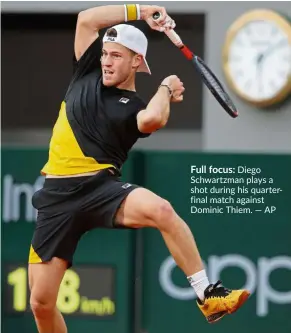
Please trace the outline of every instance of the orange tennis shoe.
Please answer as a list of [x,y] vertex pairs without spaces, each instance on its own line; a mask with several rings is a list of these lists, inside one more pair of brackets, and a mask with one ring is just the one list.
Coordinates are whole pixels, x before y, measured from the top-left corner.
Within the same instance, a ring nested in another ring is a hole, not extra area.
[[239,309],[245,302],[249,298],[250,292],[246,290],[231,290],[226,288],[222,286],[222,282],[219,280],[217,283],[209,285],[204,292],[205,298],[202,303],[198,298],[197,304],[209,323],[213,323],[219,320],[227,314],[233,313]]

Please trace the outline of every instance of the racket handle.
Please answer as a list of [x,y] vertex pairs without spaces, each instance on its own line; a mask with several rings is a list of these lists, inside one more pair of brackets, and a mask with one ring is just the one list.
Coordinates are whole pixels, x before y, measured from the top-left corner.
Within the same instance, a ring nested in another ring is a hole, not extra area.
[[173,43],[174,44],[179,48],[180,48],[184,45],[179,35],[172,29],[168,30],[164,32]]
[[[174,44],[178,47],[180,48],[184,45],[180,37],[174,30],[175,29],[165,30],[164,32],[173,43]],[[159,12],[155,12],[153,15],[153,19],[156,20],[161,16],[161,13]]]

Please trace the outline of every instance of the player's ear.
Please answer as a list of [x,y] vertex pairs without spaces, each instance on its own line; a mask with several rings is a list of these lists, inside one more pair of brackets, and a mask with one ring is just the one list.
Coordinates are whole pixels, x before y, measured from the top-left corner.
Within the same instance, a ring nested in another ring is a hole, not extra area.
[[136,69],[141,65],[142,61],[142,56],[138,54],[135,54],[133,58],[133,62],[132,66],[135,70]]

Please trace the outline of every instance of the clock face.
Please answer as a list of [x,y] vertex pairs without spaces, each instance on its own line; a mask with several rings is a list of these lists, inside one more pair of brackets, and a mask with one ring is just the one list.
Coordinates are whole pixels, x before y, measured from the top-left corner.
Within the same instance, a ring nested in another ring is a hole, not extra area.
[[227,74],[237,92],[251,101],[257,102],[269,100],[277,96],[286,86],[291,85],[290,81],[291,77],[291,42],[290,35],[276,22],[271,20],[253,19],[241,26],[232,37],[229,44],[227,52]]

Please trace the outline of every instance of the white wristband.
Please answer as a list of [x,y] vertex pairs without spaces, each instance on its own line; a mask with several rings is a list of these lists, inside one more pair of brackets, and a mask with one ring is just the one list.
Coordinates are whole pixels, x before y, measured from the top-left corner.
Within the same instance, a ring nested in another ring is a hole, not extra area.
[[124,13],[125,17],[124,21],[127,22],[128,21],[127,12],[127,8],[125,4],[124,7]]
[[140,20],[141,16],[140,9],[140,5],[138,4],[136,4],[137,18],[137,20]]

